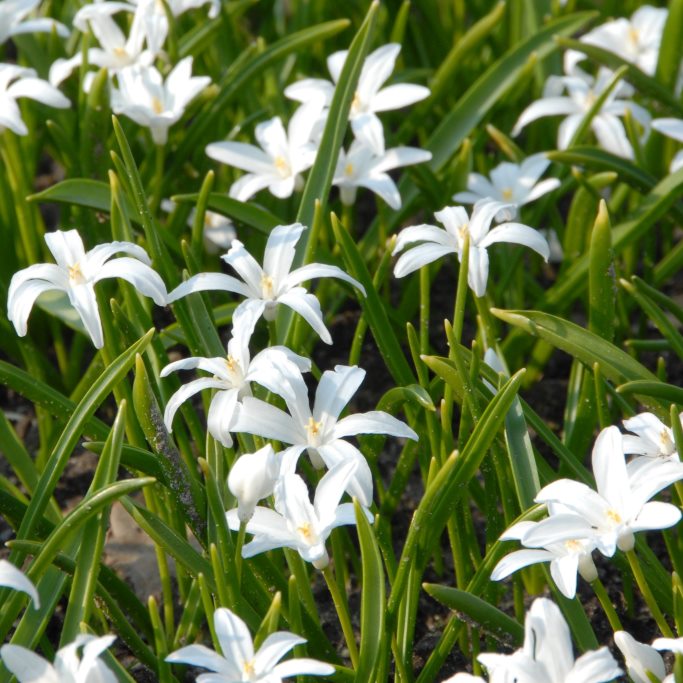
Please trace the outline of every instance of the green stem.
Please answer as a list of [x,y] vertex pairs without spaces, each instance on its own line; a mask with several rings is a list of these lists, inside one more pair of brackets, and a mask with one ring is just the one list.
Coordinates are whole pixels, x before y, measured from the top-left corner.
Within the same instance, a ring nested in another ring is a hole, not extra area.
[[613,631],[623,630],[620,620],[615,610],[604,586],[600,579],[596,578],[591,584],[592,587],[595,593],[598,598]]
[[419,310],[420,314],[419,323],[419,341],[420,353],[424,355],[429,354],[429,331],[430,309],[430,293],[431,285],[429,267],[426,266],[419,269],[420,299],[420,305]]
[[465,230],[465,236],[460,263],[455,303],[453,317],[453,336],[457,343],[461,342],[466,300],[468,289],[468,272],[469,250],[470,246],[469,235]]
[[159,209],[162,198],[165,159],[166,151],[166,144],[157,144],[155,148],[155,171],[151,210],[154,215],[156,215]]
[[674,637],[673,633],[655,600],[636,554],[634,550],[630,550],[625,553],[630,565],[634,577],[655,621],[664,637],[670,638]]
[[236,578],[238,589],[241,585],[242,561],[242,550],[244,543],[246,532],[247,523],[241,521],[236,542],[235,551],[235,560],[234,558],[235,566]]
[[328,564],[322,571],[336,609],[348,649],[353,668],[357,670],[359,661],[359,656],[354,633],[346,603],[338,587],[330,565]]

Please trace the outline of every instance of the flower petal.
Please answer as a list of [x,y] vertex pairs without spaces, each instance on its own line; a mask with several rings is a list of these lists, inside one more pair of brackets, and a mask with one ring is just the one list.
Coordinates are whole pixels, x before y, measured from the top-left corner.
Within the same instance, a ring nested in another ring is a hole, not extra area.
[[166,305],[167,294],[165,285],[159,274],[150,267],[134,258],[121,257],[104,264],[92,280],[94,282],[113,277],[121,278],[132,284],[140,293],[153,299],[156,304],[162,306]]
[[224,291],[233,292],[248,297],[253,296],[249,287],[244,283],[232,276],[221,273],[202,273],[193,276],[179,285],[168,294],[167,299],[167,303],[171,303],[190,294],[205,291]]
[[257,652],[254,659],[254,665],[256,676],[262,676],[274,672],[274,669],[279,661],[295,646],[306,642],[306,639],[292,633],[281,631],[268,635]]
[[32,600],[36,609],[40,609],[40,599],[36,588],[32,581],[19,569],[7,560],[0,559],[0,586],[6,586],[28,594]]
[[254,656],[253,645],[251,635],[245,623],[235,614],[226,608],[218,608],[214,613],[214,625],[216,636],[219,642],[224,656],[228,661],[234,660],[238,669],[242,669],[244,663],[251,661]]

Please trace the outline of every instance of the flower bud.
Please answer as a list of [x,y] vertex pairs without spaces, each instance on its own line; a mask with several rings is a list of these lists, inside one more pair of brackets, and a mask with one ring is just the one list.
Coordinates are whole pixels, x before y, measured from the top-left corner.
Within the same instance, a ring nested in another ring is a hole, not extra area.
[[279,475],[279,465],[277,457],[272,446],[268,445],[254,453],[242,455],[234,464],[228,476],[228,486],[232,494],[238,499],[238,516],[241,522],[245,523],[253,516],[254,510],[258,501],[272,494]]

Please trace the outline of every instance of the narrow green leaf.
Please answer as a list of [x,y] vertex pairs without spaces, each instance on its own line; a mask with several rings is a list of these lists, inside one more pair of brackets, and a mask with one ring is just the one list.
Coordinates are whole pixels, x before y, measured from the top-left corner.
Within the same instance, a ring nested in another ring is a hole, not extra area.
[[359,542],[361,552],[362,570],[361,625],[359,666],[356,672],[356,683],[364,683],[375,679],[373,674],[383,651],[387,649],[387,635],[385,631],[385,580],[381,554],[373,529],[358,502],[354,500],[354,505]]
[[614,339],[616,298],[615,278],[611,237],[611,228],[606,203],[602,200],[592,229],[589,258],[589,330],[610,342]]
[[422,586],[428,594],[451,609],[464,614],[468,619],[473,621],[488,634],[509,645],[512,638],[512,644],[520,646],[524,639],[524,627],[519,623],[494,606],[490,604],[481,598],[466,591],[441,585],[427,583]]
[[681,38],[683,31],[683,0],[671,0],[668,4],[668,13],[661,41],[655,77],[669,92],[674,92],[680,72],[680,66],[683,55],[683,42]]

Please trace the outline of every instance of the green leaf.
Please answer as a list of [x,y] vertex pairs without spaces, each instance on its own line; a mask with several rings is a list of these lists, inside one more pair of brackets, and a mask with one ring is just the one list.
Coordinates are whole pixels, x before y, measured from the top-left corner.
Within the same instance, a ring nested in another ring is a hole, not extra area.
[[398,385],[407,386],[415,383],[415,378],[405,356],[402,348],[388,318],[386,309],[373,283],[372,278],[356,245],[346,229],[339,221],[336,216],[332,214],[332,225],[337,242],[341,248],[347,272],[362,284],[366,292],[366,296],[359,295],[359,302],[387,367]]
[[589,259],[589,330],[610,342],[614,339],[616,298],[615,293],[615,279],[612,247],[611,240],[611,228],[606,203],[601,200],[591,235]]
[[634,380],[620,385],[617,388],[618,393],[626,395],[646,396],[651,397],[663,402],[674,403],[683,406],[683,388],[658,381]]
[[372,527],[358,501],[354,501],[354,505],[359,542],[361,553],[362,573],[361,621],[359,666],[356,672],[356,683],[365,683],[376,678],[373,675],[383,650],[387,645],[387,635],[385,631],[385,580],[380,550]]
[[[43,191],[27,197],[27,201],[36,202],[52,202],[80,206],[109,214],[111,206],[111,192],[109,184],[101,181],[82,178],[62,180]],[[140,217],[135,211],[127,196],[123,195],[123,208],[128,219],[140,223]]]
[[[212,211],[219,213],[233,220],[258,230],[266,235],[270,234],[272,228],[282,223],[281,219],[267,210],[252,202],[241,202],[226,195],[213,192],[209,195],[208,208]],[[171,199],[177,203],[189,203],[196,204],[199,198],[199,193],[174,195]]]
[[668,4],[668,13],[661,41],[655,77],[670,93],[675,90],[680,71],[681,58],[683,57],[683,43],[680,38],[683,31],[683,0],[671,0]]
[[434,598],[451,609],[464,614],[468,620],[472,620],[488,634],[509,645],[511,638],[514,645],[520,646],[524,639],[524,627],[519,623],[494,606],[488,603],[481,598],[466,591],[441,585],[427,583],[422,585],[426,592]]

